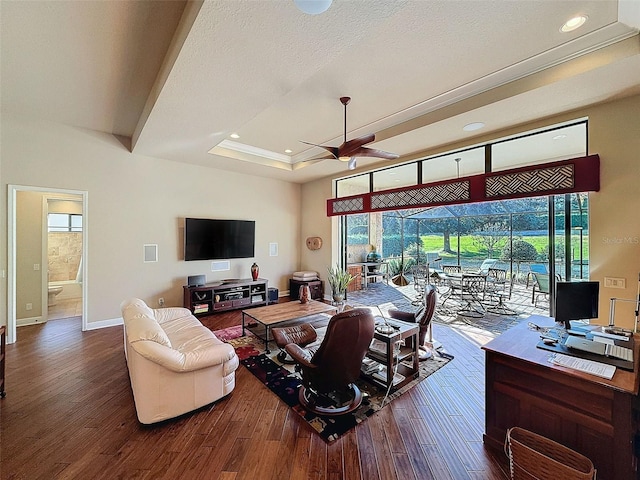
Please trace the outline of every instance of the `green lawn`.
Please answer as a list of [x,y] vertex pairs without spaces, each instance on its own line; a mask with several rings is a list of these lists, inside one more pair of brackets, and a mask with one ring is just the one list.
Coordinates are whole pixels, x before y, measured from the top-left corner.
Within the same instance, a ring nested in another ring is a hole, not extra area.
[[[460,236],[460,247],[461,254],[466,258],[487,258],[487,253],[486,248],[474,241],[474,237],[470,235]],[[447,258],[455,257],[456,255],[442,252],[443,244],[443,239],[442,235],[425,235],[421,237],[424,251],[431,252],[439,252],[442,257]],[[532,244],[538,253],[542,255],[546,254],[548,239],[546,235],[522,237],[524,240]],[[589,251],[588,238],[586,234],[583,238],[583,258],[588,258]],[[574,241],[574,258],[579,259],[579,242],[576,238]],[[457,236],[451,236],[451,249],[455,251],[457,246]],[[502,248],[497,248],[492,255],[499,258]]]

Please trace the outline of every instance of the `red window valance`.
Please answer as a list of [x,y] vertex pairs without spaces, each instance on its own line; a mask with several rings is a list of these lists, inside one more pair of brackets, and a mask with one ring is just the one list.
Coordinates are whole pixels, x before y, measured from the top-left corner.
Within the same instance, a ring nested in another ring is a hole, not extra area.
[[327,216],[375,212],[409,208],[416,208],[517,198],[592,191],[599,191],[600,186],[599,163],[599,155],[593,155],[532,166],[528,166],[437,182],[350,196],[327,200]]

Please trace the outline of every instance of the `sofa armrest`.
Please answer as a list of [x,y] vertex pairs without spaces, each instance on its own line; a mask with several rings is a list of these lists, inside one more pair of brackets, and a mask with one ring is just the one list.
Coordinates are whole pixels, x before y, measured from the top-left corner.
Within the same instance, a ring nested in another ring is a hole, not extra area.
[[237,355],[231,345],[225,343],[219,344],[214,344],[195,350],[184,352],[150,341],[143,340],[131,343],[130,346],[132,348],[143,357],[168,369],[175,372],[184,372],[193,371],[213,366],[222,364],[233,359]]

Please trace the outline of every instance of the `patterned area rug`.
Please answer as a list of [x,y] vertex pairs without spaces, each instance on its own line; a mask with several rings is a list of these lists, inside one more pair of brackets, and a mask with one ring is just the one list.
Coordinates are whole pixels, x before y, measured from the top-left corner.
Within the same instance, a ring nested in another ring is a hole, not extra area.
[[[339,416],[326,416],[308,412],[300,404],[298,398],[298,390],[301,384],[300,376],[295,371],[293,365],[281,364],[276,357],[279,350],[272,341],[269,346],[271,350],[270,354],[265,353],[264,342],[251,333],[241,336],[241,327],[231,327],[226,329],[214,331],[215,335],[233,345],[243,365],[294,411],[308,422],[311,427],[327,442],[332,442],[400,396],[449,362],[453,357],[445,354],[446,358],[438,355],[420,363],[420,372],[419,377],[398,390],[386,395],[386,390],[363,379],[359,379],[356,383],[363,394],[363,403],[353,412]],[[321,327],[318,331],[320,343],[325,330]]]

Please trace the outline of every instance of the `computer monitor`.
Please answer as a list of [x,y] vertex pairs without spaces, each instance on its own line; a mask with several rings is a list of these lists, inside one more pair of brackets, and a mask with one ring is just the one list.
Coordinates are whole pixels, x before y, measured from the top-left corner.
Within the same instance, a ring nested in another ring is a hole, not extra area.
[[564,323],[566,329],[571,329],[571,320],[586,320],[598,317],[599,287],[599,282],[593,281],[579,281],[575,282],[556,282],[555,320],[560,323]]

